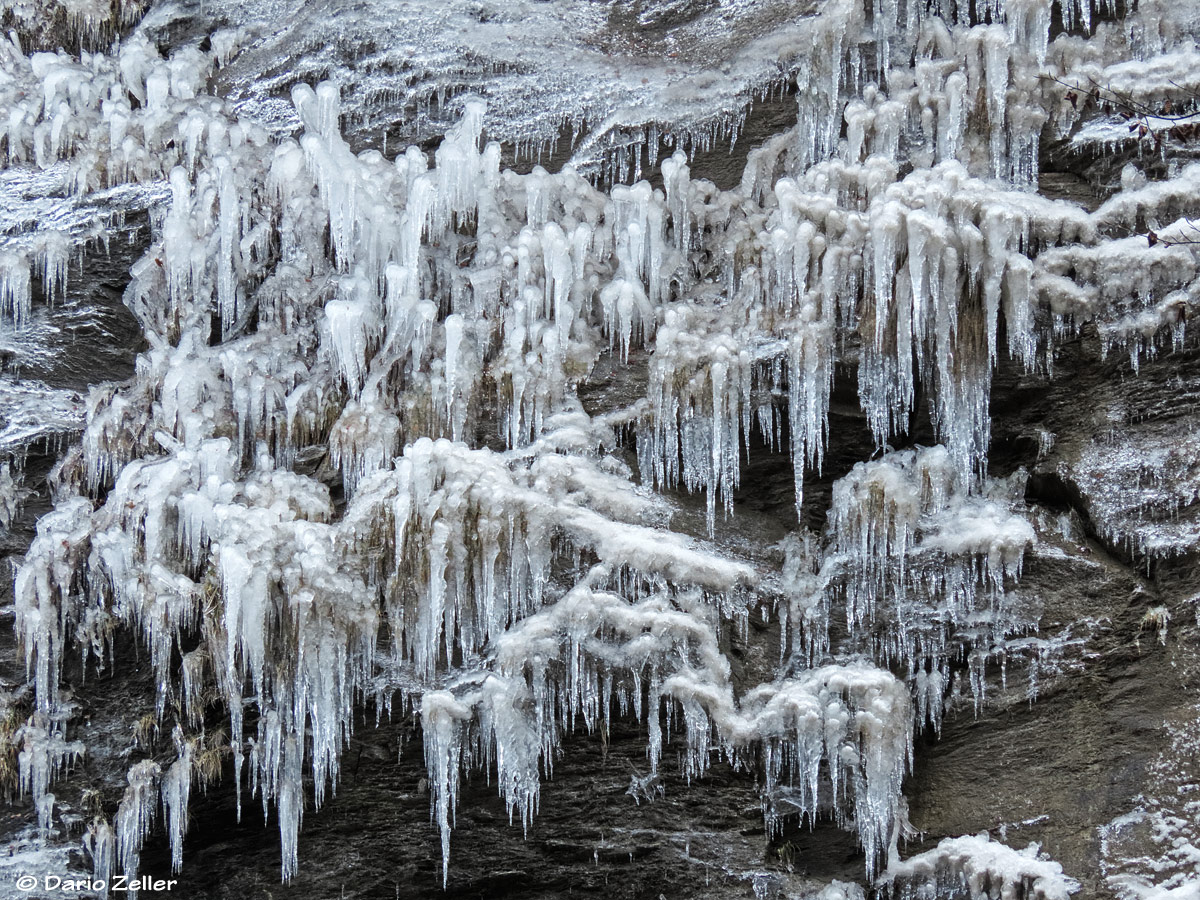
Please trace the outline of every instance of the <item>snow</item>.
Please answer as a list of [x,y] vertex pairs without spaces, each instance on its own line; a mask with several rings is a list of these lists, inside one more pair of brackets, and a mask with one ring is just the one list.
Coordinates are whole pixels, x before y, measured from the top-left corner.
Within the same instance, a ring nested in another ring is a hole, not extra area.
[[1058,863],[1039,857],[1039,846],[1033,843],[1020,852],[994,840],[985,832],[978,835],[944,839],[933,849],[889,865],[881,879],[890,896],[908,899],[930,896],[943,896],[947,891],[962,890],[972,900],[986,900],[995,896],[1007,900],[1066,900],[1080,889],[1079,883],[1065,875]]

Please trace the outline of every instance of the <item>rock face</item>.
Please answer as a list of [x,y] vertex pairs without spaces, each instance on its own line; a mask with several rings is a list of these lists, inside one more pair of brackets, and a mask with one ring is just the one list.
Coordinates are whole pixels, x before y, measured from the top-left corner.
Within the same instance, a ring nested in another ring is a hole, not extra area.
[[[21,37],[0,48],[11,214],[0,222],[0,307],[14,325],[35,318],[47,337],[6,351],[36,377],[53,422],[5,413],[14,456],[0,475],[0,524],[16,576],[0,641],[0,787],[5,792],[0,897],[30,896],[16,878],[50,876],[175,878],[170,897],[711,897],[1175,900],[1200,882],[1200,285],[1195,63],[1200,11],[1010,0],[987,7],[685,2],[425,5],[376,0],[340,14],[303,4],[43,4],[0,4]],[[97,54],[28,54],[66,32],[75,48],[122,43]],[[113,232],[137,240],[106,254],[96,240]]]
[[[987,704],[978,714],[967,696],[948,712],[940,734],[918,741],[914,771],[905,784],[910,819],[920,834],[903,848],[914,853],[947,836],[988,831],[1016,847],[1036,841],[1082,883],[1082,897],[1119,897],[1105,878],[1123,859],[1169,859],[1170,850],[1147,822],[1128,816],[1140,809],[1177,816],[1187,834],[1187,795],[1176,792],[1196,776],[1196,558],[1186,552],[1146,566],[1098,534],[1087,498],[1076,485],[1080,447],[1097,438],[1106,403],[1119,402],[1154,408],[1185,437],[1196,408],[1170,402],[1200,369],[1195,342],[1157,360],[1134,377],[1123,360],[1100,364],[1086,338],[1065,350],[1056,380],[999,377],[993,400],[996,443],[1014,448],[994,465],[1030,467],[1029,502],[1046,519],[1070,521],[1066,537],[1040,547],[1027,561],[1020,586],[1043,607],[1038,633],[1063,648],[1040,674],[1037,699],[1028,699],[1028,664],[1011,663],[1006,690],[992,671]],[[719,764],[691,785],[668,765],[657,781],[638,792],[630,787],[648,774],[644,733],[637,724],[617,722],[606,737],[582,734],[567,740],[529,832],[509,823],[504,804],[482,774],[474,776],[461,792],[448,897],[667,896],[699,897],[800,896],[834,879],[860,881],[862,860],[853,836],[826,822],[768,837],[763,827],[755,775]],[[419,733],[409,715],[376,725],[374,709],[364,708],[346,753],[337,795],[304,819],[297,877],[281,886],[277,830],[247,794],[241,825],[230,792],[220,784],[194,799],[182,873],[173,897],[426,897],[437,888],[441,863],[435,828],[428,824],[429,795]],[[790,466],[761,449],[747,468],[738,503],[770,542],[790,527]],[[128,661],[77,694],[84,723],[126,722],[129,707],[152,709],[152,685]],[[58,793],[119,778],[127,734],[82,725],[79,732],[90,756]],[[730,638],[728,652],[744,683],[754,683],[778,652],[778,626],[754,624],[746,638]],[[166,838],[153,834],[143,854],[143,872],[172,878]],[[1036,428],[1051,426],[1057,437],[1052,453],[1037,459]],[[1165,606],[1171,619],[1162,634],[1147,613]],[[1128,428],[1158,431],[1166,423],[1149,418]]]
[[[1020,587],[1042,605],[1038,634],[1061,649],[1039,674],[1036,699],[1029,698],[1027,661],[1010,663],[1004,688],[998,670],[990,673],[987,704],[976,713],[960,668],[949,692],[962,698],[948,710],[941,733],[918,742],[913,773],[903,788],[916,835],[903,849],[914,854],[949,836],[987,831],[1017,848],[1035,841],[1082,884],[1080,897],[1121,897],[1106,878],[1127,859],[1169,860],[1172,849],[1136,811],[1173,816],[1181,836],[1195,833],[1186,791],[1197,775],[1197,572],[1194,546],[1150,566],[1098,533],[1093,507],[1077,482],[1090,477],[1081,449],[1106,438],[1096,420],[1108,421],[1109,404],[1161,412],[1124,425],[1133,435],[1194,433],[1197,407],[1186,399],[1200,376],[1200,347],[1195,342],[1159,358],[1134,376],[1125,360],[1101,361],[1087,334],[1062,352],[1054,381],[1001,372],[992,397],[996,445],[1013,448],[992,462],[1005,470],[1024,464],[1032,473],[1027,496],[1037,515],[1068,524],[1066,536],[1040,546],[1027,561]],[[529,833],[511,824],[493,786],[478,774],[462,792],[447,897],[695,897],[802,896],[833,880],[862,881],[861,856],[853,837],[828,822],[766,835],[754,775],[719,765],[691,785],[668,766],[657,783],[636,797],[630,783],[648,773],[643,732],[634,724],[618,724],[607,737],[580,735],[566,742]],[[344,779],[335,798],[305,821],[300,844],[301,868],[291,885],[278,884],[278,839],[256,808],[235,828],[232,797],[218,789],[194,803],[180,897],[427,897],[441,867],[435,831],[425,825],[429,803],[419,737],[408,722],[376,726],[368,709],[346,756]],[[790,466],[761,450],[746,469],[736,515],[752,516],[768,542],[790,527]],[[728,651],[745,684],[778,653],[779,628],[755,624],[746,639],[731,640]],[[160,838],[157,854],[144,856],[147,871],[167,873],[170,863]],[[1055,432],[1054,450],[1038,459],[1037,428]],[[1162,633],[1148,613],[1165,606],[1171,621]]]

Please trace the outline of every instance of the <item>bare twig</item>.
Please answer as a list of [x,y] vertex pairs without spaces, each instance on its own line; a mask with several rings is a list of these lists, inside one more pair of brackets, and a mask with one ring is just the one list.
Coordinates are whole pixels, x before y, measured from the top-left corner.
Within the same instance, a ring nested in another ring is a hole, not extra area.
[[[1158,110],[1095,80],[1090,74],[1087,79],[1092,87],[1084,87],[1055,76],[1043,75],[1042,77],[1067,88],[1066,98],[1073,106],[1077,106],[1079,96],[1083,95],[1091,99],[1103,108],[1115,107],[1121,115],[1130,121],[1129,130],[1136,140],[1151,140],[1157,148],[1161,146],[1165,136],[1182,142],[1200,138],[1200,111],[1177,113],[1173,110],[1169,98],[1164,105],[1164,109]],[[1171,81],[1170,83],[1184,92],[1196,97],[1195,93]],[[1174,123],[1167,127],[1162,123]]]
[[1152,247],[1160,244],[1165,247],[1185,245],[1200,245],[1200,227],[1190,219],[1186,218],[1184,220],[1187,227],[1197,234],[1195,238],[1165,239],[1152,230],[1148,232],[1147,237],[1150,246]]

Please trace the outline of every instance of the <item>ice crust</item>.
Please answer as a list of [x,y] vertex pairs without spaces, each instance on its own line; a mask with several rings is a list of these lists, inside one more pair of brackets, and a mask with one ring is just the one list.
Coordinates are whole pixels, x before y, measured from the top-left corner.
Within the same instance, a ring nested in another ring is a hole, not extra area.
[[960,891],[971,900],[1066,900],[1081,887],[1077,882],[1066,876],[1058,863],[1039,857],[1039,847],[1035,843],[1019,851],[993,840],[985,832],[979,835],[944,839],[933,849],[890,865],[881,880],[887,887],[887,896],[911,900],[928,897],[948,896],[953,892]]

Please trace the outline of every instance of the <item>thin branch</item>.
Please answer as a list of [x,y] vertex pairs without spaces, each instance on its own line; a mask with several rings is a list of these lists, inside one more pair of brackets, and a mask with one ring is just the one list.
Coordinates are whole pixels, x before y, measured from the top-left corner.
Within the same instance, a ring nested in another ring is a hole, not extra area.
[[1151,247],[1161,244],[1165,247],[1182,246],[1195,246],[1200,245],[1200,227],[1190,219],[1185,217],[1184,220],[1186,226],[1196,233],[1197,238],[1164,239],[1151,229],[1146,236]]
[[[1093,87],[1089,89],[1067,81],[1057,76],[1043,74],[1041,77],[1059,84],[1073,92],[1089,96],[1101,103],[1106,103],[1126,108],[1131,118],[1140,118],[1179,122],[1183,122],[1195,119],[1200,113],[1200,111],[1176,114],[1169,111],[1160,112],[1151,107],[1098,82],[1091,75],[1086,77]],[[1196,94],[1171,81],[1171,84],[1188,93]],[[1104,96],[1105,93],[1112,96]]]

